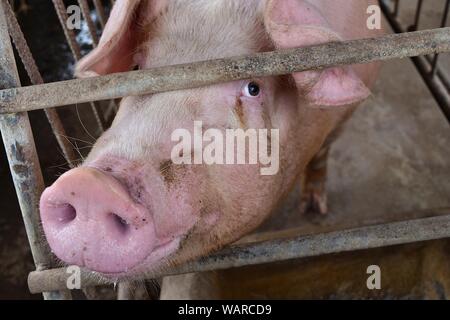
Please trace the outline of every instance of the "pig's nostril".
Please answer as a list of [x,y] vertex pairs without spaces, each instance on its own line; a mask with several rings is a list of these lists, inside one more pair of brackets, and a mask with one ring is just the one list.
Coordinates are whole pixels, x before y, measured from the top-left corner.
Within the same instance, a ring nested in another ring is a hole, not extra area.
[[112,213],[111,214],[112,218],[114,222],[114,223],[121,232],[126,232],[129,228],[129,223],[125,220],[116,214]]
[[69,204],[64,204],[66,205],[61,206],[57,212],[57,217],[58,222],[63,223],[68,223],[75,219],[76,217],[76,210],[73,206]]

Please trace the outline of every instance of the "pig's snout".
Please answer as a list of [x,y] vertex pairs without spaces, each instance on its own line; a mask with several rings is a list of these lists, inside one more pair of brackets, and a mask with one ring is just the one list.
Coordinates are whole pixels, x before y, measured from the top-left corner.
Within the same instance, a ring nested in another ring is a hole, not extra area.
[[155,232],[152,216],[148,210],[133,200],[124,186],[115,178],[95,169],[89,168],[78,168],[70,171],[59,178],[52,186],[45,190],[41,198],[40,207],[43,228],[51,248],[58,258],[69,264],[84,266],[92,270],[104,273],[121,273],[126,272],[142,262],[151,254],[155,247]]

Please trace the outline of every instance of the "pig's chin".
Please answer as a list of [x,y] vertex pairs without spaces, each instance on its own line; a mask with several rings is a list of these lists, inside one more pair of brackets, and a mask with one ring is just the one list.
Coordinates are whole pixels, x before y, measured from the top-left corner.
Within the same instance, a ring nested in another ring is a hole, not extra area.
[[140,262],[134,266],[123,270],[118,270],[114,272],[111,272],[107,270],[92,270],[87,264],[85,267],[90,270],[94,271],[103,275],[104,277],[116,280],[124,278],[127,279],[133,279],[140,278],[144,274],[153,272],[163,268],[167,263],[167,258],[169,257],[178,250],[181,240],[181,236],[168,242],[160,245],[153,250],[150,254]]

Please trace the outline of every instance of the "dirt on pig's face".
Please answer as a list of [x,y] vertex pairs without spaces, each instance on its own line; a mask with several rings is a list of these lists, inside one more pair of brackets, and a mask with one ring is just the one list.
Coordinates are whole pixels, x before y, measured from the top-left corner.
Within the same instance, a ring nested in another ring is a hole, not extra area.
[[[205,139],[200,150],[194,146],[194,139],[202,139],[205,135],[195,133],[194,122],[201,122],[203,134],[212,128],[226,139],[226,130],[243,129],[278,129],[278,120],[275,116],[275,91],[283,90],[277,78],[241,81],[190,90],[159,94],[151,96],[131,97],[124,99],[112,127],[99,139],[83,166],[93,168],[113,177],[125,187],[133,201],[143,206],[151,217],[154,230],[154,249],[142,262],[127,269],[127,274],[136,274],[183,262],[206,254],[238,239],[259,225],[268,215],[285,189],[281,181],[285,170],[280,168],[272,175],[261,175],[262,164],[220,164],[194,163],[195,153],[199,151],[202,156],[206,146],[210,144]],[[179,151],[176,147],[181,142],[172,135],[180,128],[190,133],[192,149]],[[257,85],[260,92],[256,97],[248,94],[248,85]],[[189,163],[178,163],[173,158],[174,152],[184,159],[190,159]],[[223,144],[223,162],[226,163],[226,140]],[[282,130],[280,134],[285,140],[287,131]],[[271,137],[267,136],[267,145],[271,145]]]

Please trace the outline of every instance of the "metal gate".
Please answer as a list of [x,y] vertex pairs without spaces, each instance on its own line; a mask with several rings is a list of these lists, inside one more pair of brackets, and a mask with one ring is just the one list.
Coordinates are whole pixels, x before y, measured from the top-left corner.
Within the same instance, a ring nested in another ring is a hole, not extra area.
[[[73,165],[76,161],[72,146],[63,138],[64,128],[54,108],[79,103],[88,103],[100,130],[104,129],[105,123],[117,108],[112,102],[106,114],[99,112],[96,101],[196,87],[222,82],[257,77],[286,74],[314,69],[384,60],[412,57],[415,64],[446,116],[450,120],[450,90],[448,74],[438,67],[439,53],[450,52],[450,28],[446,28],[450,0],[446,0],[440,29],[418,31],[423,0],[418,0],[416,15],[411,27],[405,28],[396,19],[401,9],[401,0],[381,0],[380,5],[393,28],[400,34],[371,39],[358,40],[256,54],[250,56],[215,60],[105,76],[44,84],[12,10],[7,0],[0,0],[0,90],[0,126],[36,269],[27,278],[31,293],[43,292],[46,299],[70,299],[71,295],[66,286],[67,274],[65,268],[58,268],[52,264],[54,260],[46,245],[42,243],[38,208],[39,198],[44,188],[44,184],[27,112],[31,110],[44,109],[60,146],[68,163]],[[153,277],[236,267],[341,252],[381,247],[450,237],[450,208],[437,210],[430,208],[429,213],[430,218],[411,220],[308,236],[281,237],[277,239],[260,237],[257,242],[236,244],[200,260],[167,270],[162,274],[154,274]],[[80,49],[73,32],[66,27],[67,15],[63,0],[52,0],[75,60],[81,59]],[[10,39],[12,39],[34,86],[21,87]],[[94,45],[98,42],[97,27],[90,17],[88,0],[78,0],[79,4],[89,29]],[[107,279],[87,271],[82,271],[82,288],[112,283]],[[101,0],[94,0],[91,7],[98,12],[99,24],[102,28],[107,20]]]

